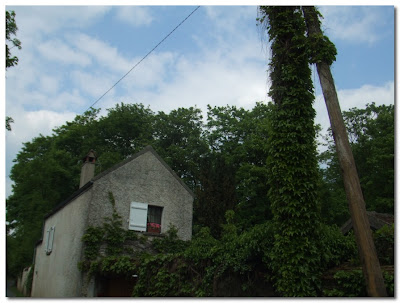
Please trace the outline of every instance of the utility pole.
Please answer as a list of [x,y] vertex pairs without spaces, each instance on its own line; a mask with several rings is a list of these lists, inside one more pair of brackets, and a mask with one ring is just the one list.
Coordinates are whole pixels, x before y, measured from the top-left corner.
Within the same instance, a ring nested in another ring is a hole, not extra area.
[[[322,60],[316,62],[317,70],[325,101],[327,108],[340,165],[343,178],[346,195],[349,205],[350,212],[359,254],[362,265],[364,277],[366,281],[368,295],[375,297],[386,297],[387,294],[379,262],[373,240],[368,219],[364,200],[354,159],[340,108],[336,90],[330,68],[330,65]],[[323,37],[317,12],[314,6],[304,7],[302,8],[308,30],[308,37],[314,38]]]

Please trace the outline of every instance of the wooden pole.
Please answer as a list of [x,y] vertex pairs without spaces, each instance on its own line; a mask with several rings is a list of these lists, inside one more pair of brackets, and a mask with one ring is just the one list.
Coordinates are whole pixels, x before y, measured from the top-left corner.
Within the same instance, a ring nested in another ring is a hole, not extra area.
[[[322,62],[316,62],[317,69],[329,117],[343,178],[346,195],[349,205],[350,212],[359,254],[362,265],[364,277],[366,281],[368,295],[375,297],[386,297],[387,294],[379,262],[374,244],[368,219],[364,200],[351,148],[349,142],[347,133],[343,119],[334,83],[329,64]],[[322,35],[322,33],[317,13],[314,7],[302,7],[308,30],[308,36],[315,35]]]

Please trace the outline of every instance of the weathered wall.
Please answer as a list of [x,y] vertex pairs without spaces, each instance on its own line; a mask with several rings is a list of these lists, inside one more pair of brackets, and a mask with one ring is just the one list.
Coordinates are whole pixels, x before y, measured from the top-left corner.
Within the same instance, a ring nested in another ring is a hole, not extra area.
[[26,296],[30,296],[29,295],[27,292],[26,282],[28,277],[29,272],[31,268],[32,267],[28,267],[24,269],[20,277],[18,277],[17,284],[17,289]]
[[[82,244],[81,239],[86,229],[87,223],[88,206],[91,194],[91,189],[89,189],[56,213],[49,217],[45,222],[43,240],[36,248],[35,265],[32,289],[32,297],[75,297],[81,295],[82,275],[77,266],[78,262],[81,260],[82,248]],[[55,226],[53,249],[50,255],[46,255],[45,249],[46,245],[46,231],[50,226]]]
[[[82,260],[82,237],[89,225],[102,225],[105,218],[110,218],[113,212],[108,193],[112,192],[115,199],[117,212],[122,218],[124,226],[128,230],[129,223],[130,203],[134,201],[163,207],[161,233],[165,233],[172,223],[178,230],[178,237],[184,240],[190,240],[192,233],[192,220],[193,198],[190,192],[183,187],[180,180],[175,177],[173,172],[163,164],[150,148],[146,148],[143,152],[137,154],[135,158],[126,161],[93,179],[93,185],[69,203],[46,219],[43,231],[43,240],[36,248],[35,266],[32,289],[32,297],[77,297],[93,295],[95,285],[86,281],[76,265]],[[55,226],[53,249],[50,255],[46,255],[46,232],[50,226]]]
[[124,226],[127,230],[130,210],[131,201],[147,203],[151,205],[163,207],[161,233],[165,233],[168,229],[171,223],[178,229],[178,237],[184,240],[190,240],[192,233],[192,221],[193,197],[161,162],[157,158],[152,152],[147,151],[137,157],[114,170],[94,179],[92,200],[90,206],[89,225],[101,225],[106,217],[112,216],[112,206],[109,199],[109,191],[112,191],[116,204],[117,213],[122,216]]

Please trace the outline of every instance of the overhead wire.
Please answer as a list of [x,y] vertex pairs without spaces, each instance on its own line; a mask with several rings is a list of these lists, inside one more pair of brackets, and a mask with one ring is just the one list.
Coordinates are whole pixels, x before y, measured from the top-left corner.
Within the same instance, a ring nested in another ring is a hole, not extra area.
[[144,60],[156,49],[176,30],[192,15],[201,7],[199,6],[198,6],[184,19],[171,31],[154,47],[126,73],[110,88],[92,104],[86,111],[93,107],[96,104],[109,92],[121,81],[134,69]]

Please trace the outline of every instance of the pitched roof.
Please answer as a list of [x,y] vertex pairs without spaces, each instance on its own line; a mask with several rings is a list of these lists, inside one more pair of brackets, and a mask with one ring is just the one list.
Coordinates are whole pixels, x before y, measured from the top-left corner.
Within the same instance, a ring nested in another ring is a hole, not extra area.
[[[394,216],[390,214],[378,213],[374,211],[367,211],[367,215],[371,229],[376,230],[380,229],[381,228],[385,225],[389,225],[394,223]],[[352,222],[351,217],[347,222],[342,225],[341,230],[342,234],[347,234],[353,226],[352,227]]]
[[51,216],[57,212],[87,190],[91,187],[96,180],[98,180],[108,174],[131,161],[148,152],[151,152],[160,162],[172,175],[188,192],[194,198],[194,194],[190,188],[186,185],[168,165],[157,153],[153,148],[149,145],[142,150],[123,161],[113,166],[107,170],[97,175],[90,181],[83,186],[75,192],[65,200],[60,203],[49,213],[43,218],[46,219]]
[[160,162],[172,175],[189,193],[193,197],[194,197],[194,193],[192,191],[182,180],[169,166],[158,154],[153,148],[152,146],[148,145],[142,150],[121,162],[115,165],[101,173],[95,176],[91,181],[95,181],[99,179],[113,171],[133,160],[146,153],[147,152],[151,152]]

